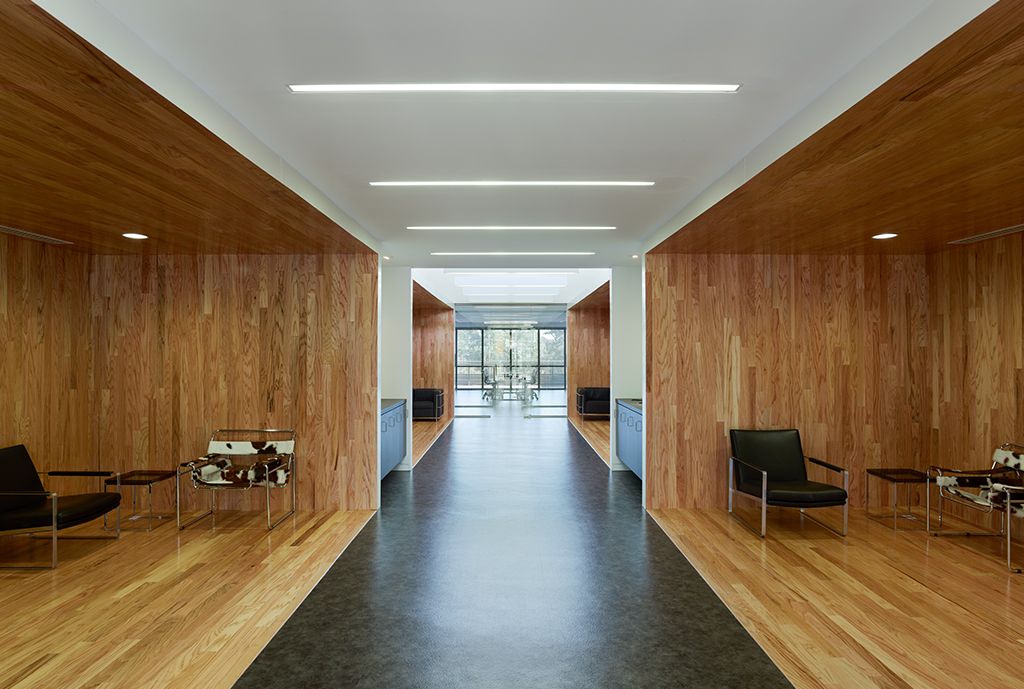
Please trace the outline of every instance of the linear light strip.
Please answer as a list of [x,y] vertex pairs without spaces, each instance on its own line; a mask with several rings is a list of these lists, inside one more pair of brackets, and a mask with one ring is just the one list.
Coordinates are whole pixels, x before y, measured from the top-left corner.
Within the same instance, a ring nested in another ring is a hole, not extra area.
[[617,92],[636,93],[697,93],[701,94],[734,93],[740,88],[740,84],[669,84],[647,83],[486,83],[440,83],[436,84],[294,84],[287,87],[294,93],[377,93],[472,92],[580,92],[613,93]]
[[594,255],[596,252],[430,252],[434,256],[583,256]]
[[482,187],[489,186],[638,186],[653,186],[656,182],[642,181],[528,181],[506,180],[467,180],[465,181],[388,181],[368,182],[372,186],[478,186]]
[[618,229],[614,226],[410,226],[405,229],[412,230],[483,230],[490,231],[513,230],[613,230]]

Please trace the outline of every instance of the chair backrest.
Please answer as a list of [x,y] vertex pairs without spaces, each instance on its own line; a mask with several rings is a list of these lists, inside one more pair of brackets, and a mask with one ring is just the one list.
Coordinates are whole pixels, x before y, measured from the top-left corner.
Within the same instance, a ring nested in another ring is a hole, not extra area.
[[[745,430],[731,429],[730,434],[733,456],[762,468],[767,472],[769,481],[800,481],[808,479],[798,429],[779,430]],[[760,483],[761,478],[760,473],[737,463],[738,478],[741,483]]]
[[[229,455],[288,455],[294,453],[294,431],[290,430],[233,429],[229,430],[218,430],[212,436],[208,446],[208,454]],[[282,439],[266,439],[266,436],[273,434],[282,435]]]
[[[41,480],[26,448],[23,444],[0,449],[0,490],[15,492],[42,492],[44,488]],[[47,498],[39,496],[0,496],[0,513],[37,503]]]
[[999,465],[1018,470],[1024,470],[1024,446],[1013,443],[1006,443],[994,451],[993,456],[993,469]]

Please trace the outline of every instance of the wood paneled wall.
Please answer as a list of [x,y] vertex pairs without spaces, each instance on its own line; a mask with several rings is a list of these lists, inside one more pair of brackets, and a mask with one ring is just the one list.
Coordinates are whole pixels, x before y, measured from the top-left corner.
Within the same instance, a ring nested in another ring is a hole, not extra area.
[[725,507],[730,428],[799,428],[806,453],[844,466],[851,471],[852,505],[864,505],[864,467],[889,466],[920,466],[925,463],[928,428],[928,285],[925,256],[783,256],[647,254],[647,275],[647,491],[649,508]]
[[412,314],[413,338],[413,388],[439,388],[444,390],[444,415],[440,422],[445,423],[454,416],[455,388],[455,335],[454,310],[449,307],[441,308],[416,308],[415,302]]
[[576,410],[576,387],[610,387],[610,307],[607,284],[595,291],[600,293],[593,299],[589,296],[567,312],[567,329],[566,333],[568,414],[570,418],[581,419]]
[[[303,509],[363,509],[376,507],[376,306],[377,256],[371,255],[89,256],[0,235],[4,273],[0,281],[0,328],[4,388],[0,395],[0,443],[25,443],[44,469],[108,466],[122,470],[169,468],[204,453],[211,432],[218,428],[293,428],[297,431],[298,506]],[[258,491],[223,501],[225,507],[261,508]]]
[[[993,449],[1007,440],[1024,444],[1024,235],[1015,234],[928,256],[927,267],[932,292],[929,334],[930,358],[930,464],[954,468],[984,468],[989,466]],[[973,521],[980,521],[977,512],[957,512]]]
[[[0,446],[25,444],[40,471],[63,469],[97,469],[97,461],[91,412],[92,354],[88,297],[89,257],[84,254],[0,233]],[[52,487],[62,491],[96,490],[95,480],[87,486],[62,478],[60,484]]]

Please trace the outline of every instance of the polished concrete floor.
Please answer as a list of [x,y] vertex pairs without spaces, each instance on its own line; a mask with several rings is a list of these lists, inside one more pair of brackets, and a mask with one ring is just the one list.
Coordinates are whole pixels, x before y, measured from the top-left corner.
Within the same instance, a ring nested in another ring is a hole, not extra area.
[[382,481],[382,507],[235,687],[656,687],[786,687],[791,686],[641,507],[640,481],[630,472],[611,472],[564,418],[524,418],[521,405],[512,401],[495,404],[489,418],[457,418],[411,473],[393,472]]

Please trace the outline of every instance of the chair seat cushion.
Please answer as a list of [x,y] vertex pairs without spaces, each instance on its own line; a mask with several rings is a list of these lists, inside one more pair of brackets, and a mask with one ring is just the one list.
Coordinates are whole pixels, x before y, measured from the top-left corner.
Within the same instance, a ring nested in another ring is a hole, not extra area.
[[[269,475],[271,487],[285,487],[290,479],[290,468],[284,457],[263,458],[265,464],[233,464],[230,456],[209,455],[205,458],[212,461],[192,468],[192,477],[195,485],[222,489],[247,489],[254,486],[265,486]],[[245,459],[245,456],[236,456],[235,459]]]
[[[117,507],[122,499],[118,492],[107,492],[62,496],[57,497],[57,528],[61,529],[81,524],[101,516]],[[50,528],[52,521],[52,502],[49,497],[29,505],[0,514],[0,530],[16,530],[34,528]]]
[[[767,503],[772,506],[791,507],[813,507],[840,506],[846,503],[848,496],[847,491],[839,487],[828,484],[806,481],[767,482]],[[761,484],[744,483],[739,485],[739,490],[754,496],[761,497]]]

